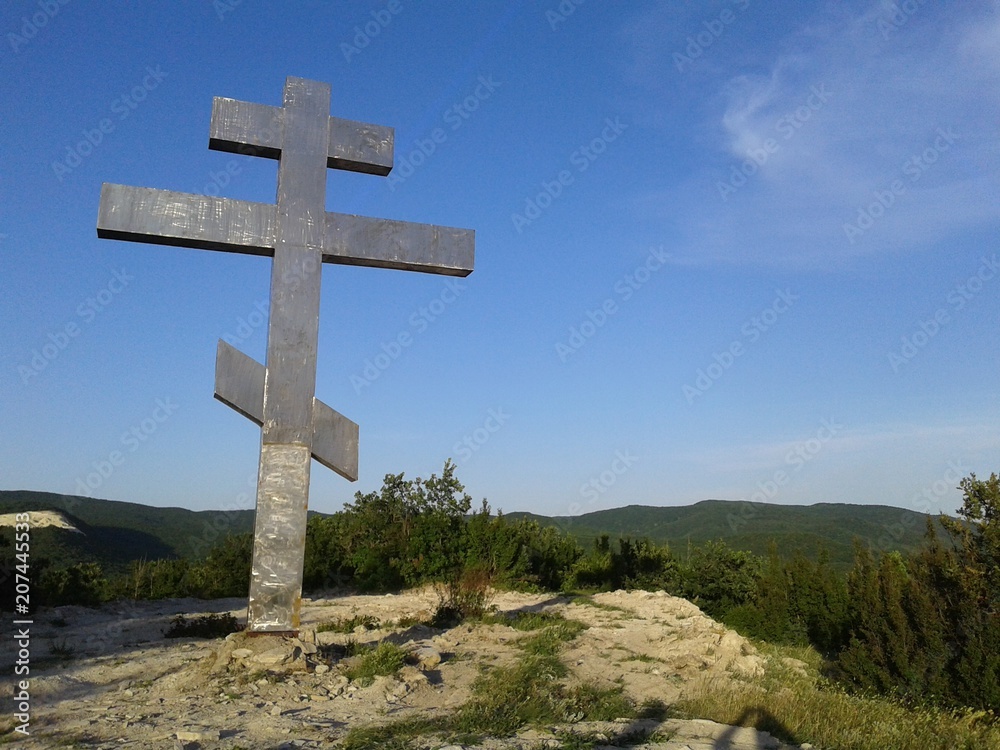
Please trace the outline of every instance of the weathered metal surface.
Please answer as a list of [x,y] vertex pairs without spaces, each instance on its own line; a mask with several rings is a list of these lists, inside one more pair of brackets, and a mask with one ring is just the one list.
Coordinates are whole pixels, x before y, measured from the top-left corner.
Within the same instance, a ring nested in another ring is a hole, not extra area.
[[309,444],[312,432],[312,401],[315,389],[320,291],[321,259],[325,211],[326,163],[330,101],[330,88],[327,84],[290,78],[285,87],[282,153],[278,173],[275,256],[272,265],[263,433],[264,443]]
[[282,108],[218,98],[214,99],[209,148],[279,160],[277,204],[271,205],[158,190],[106,184],[102,190],[97,232],[100,237],[273,256],[266,367],[221,341],[217,353],[215,397],[261,426],[262,435],[248,623],[250,632],[288,632],[298,626],[311,457],[353,482],[358,474],[359,426],[314,397],[322,262],[349,264],[466,276],[473,270],[474,231],[329,213],[324,210],[327,167],[386,176],[393,166],[393,129],[330,117],[330,86],[290,76],[286,81]]
[[380,176],[388,176],[393,166],[394,144],[394,129],[392,128],[330,117],[328,167]]
[[272,255],[275,242],[275,206],[222,198],[104,183],[102,187],[97,233],[100,238],[134,241],[264,255]]
[[[266,368],[220,339],[218,346],[216,368],[215,397],[252,421],[260,427],[263,423],[263,406]],[[314,397],[313,408],[312,458],[350,481],[356,481],[358,476],[358,460],[359,426]]]
[[317,399],[314,399],[313,420],[312,457],[320,463],[350,481],[356,481],[358,477],[358,462],[359,428],[358,424],[345,417]]
[[298,630],[299,612],[307,516],[310,458],[309,447],[300,445],[268,444],[262,443],[258,482],[250,592],[248,608],[248,628],[257,632]]
[[474,263],[474,232],[470,230],[372,218],[336,213],[327,213],[323,261],[333,263],[358,265],[460,276],[467,276],[472,272]]
[[265,367],[222,340],[218,340],[215,385],[215,397],[260,426],[263,422],[263,407],[265,383]]
[[213,102],[210,126],[209,149],[234,153],[245,153],[266,158],[280,159],[282,139],[282,108],[216,97]]
[[[211,149],[228,152],[249,154],[278,160],[282,151],[284,114],[283,108],[244,102],[216,96],[213,103],[209,145]],[[393,167],[394,128],[347,120],[329,116],[327,167],[382,176],[388,175]]]

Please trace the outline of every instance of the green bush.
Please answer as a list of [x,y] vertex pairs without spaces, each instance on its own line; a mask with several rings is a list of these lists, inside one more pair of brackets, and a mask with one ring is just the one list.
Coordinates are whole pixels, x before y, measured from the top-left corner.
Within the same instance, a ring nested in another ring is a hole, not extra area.
[[46,569],[41,576],[40,599],[48,604],[72,604],[94,606],[107,599],[109,585],[99,564],[95,563],[79,563],[63,569]]
[[848,596],[845,578],[830,569],[827,555],[823,549],[818,550],[817,562],[812,562],[797,550],[789,561],[781,560],[773,543],[757,583],[756,594],[751,602],[730,607],[718,614],[726,625],[748,636],[783,645],[813,645],[822,653],[833,656],[847,644]]
[[728,611],[738,606],[751,604],[756,600],[763,571],[763,560],[750,552],[730,549],[723,541],[716,541],[694,549],[687,564],[682,570],[682,594],[700,607],[710,616],[720,618]]
[[378,646],[363,653],[358,664],[347,670],[345,674],[349,679],[358,681],[361,685],[366,686],[371,684],[376,676],[384,676],[393,675],[406,664],[406,654],[400,646],[383,640]]
[[941,518],[941,523],[949,537],[949,544],[940,543],[933,523],[929,521],[926,547],[908,558],[891,552],[876,560],[865,550],[859,550],[849,581],[850,620],[849,643],[835,662],[842,678],[859,689],[894,694],[911,700],[995,710],[1000,704],[1000,536],[1000,480],[995,473],[987,480],[978,480],[974,474],[960,482],[964,495],[959,520]]
[[164,633],[166,638],[195,637],[212,639],[221,638],[233,633],[242,631],[244,628],[231,613],[211,614],[190,618],[179,614],[172,619],[170,628]]
[[380,625],[379,619],[371,615],[355,615],[348,618],[339,618],[333,621],[320,624],[316,629],[317,633],[325,632],[346,633],[352,633],[358,626],[362,627],[366,630],[372,630],[378,628]]
[[432,627],[451,628],[466,620],[482,618],[489,610],[493,595],[490,576],[486,570],[479,568],[471,568],[461,572],[457,577],[437,585],[437,590],[439,601],[431,622]]

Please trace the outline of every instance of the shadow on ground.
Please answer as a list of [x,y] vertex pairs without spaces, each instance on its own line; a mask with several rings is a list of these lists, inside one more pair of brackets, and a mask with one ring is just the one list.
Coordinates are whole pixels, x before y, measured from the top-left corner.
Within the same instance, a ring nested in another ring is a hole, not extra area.
[[[736,736],[743,727],[755,728],[760,731],[768,733],[777,739],[787,744],[797,745],[802,744],[785,725],[767,710],[761,707],[752,707],[745,710],[741,716],[720,737],[715,740],[714,746],[715,750],[729,750],[733,747]],[[764,750],[771,745],[764,739],[758,739],[757,748]]]

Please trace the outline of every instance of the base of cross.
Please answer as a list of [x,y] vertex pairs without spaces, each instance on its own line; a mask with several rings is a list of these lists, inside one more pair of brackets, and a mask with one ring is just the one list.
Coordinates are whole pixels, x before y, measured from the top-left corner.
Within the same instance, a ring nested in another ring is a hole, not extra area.
[[323,673],[330,670],[329,658],[320,652],[314,629],[304,628],[299,631],[273,632],[259,632],[243,631],[229,635],[215,654],[214,664],[210,668],[210,672],[218,674],[225,672],[242,671],[249,673],[264,671],[276,673],[311,672]]

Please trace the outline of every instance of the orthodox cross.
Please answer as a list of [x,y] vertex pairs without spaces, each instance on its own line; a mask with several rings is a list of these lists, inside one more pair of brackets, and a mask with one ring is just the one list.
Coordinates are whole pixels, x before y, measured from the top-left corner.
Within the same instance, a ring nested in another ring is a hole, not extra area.
[[252,632],[296,632],[299,621],[311,457],[352,482],[357,476],[359,426],[314,397],[322,262],[466,276],[473,271],[475,231],[326,212],[326,168],[387,176],[393,167],[394,129],[330,117],[331,90],[329,84],[292,77],[286,79],[282,108],[215,97],[211,116],[209,148],[279,160],[276,205],[105,183],[102,188],[97,234],[104,238],[272,256],[270,308],[265,367],[220,339],[217,351],[215,397],[262,427],[247,628]]

